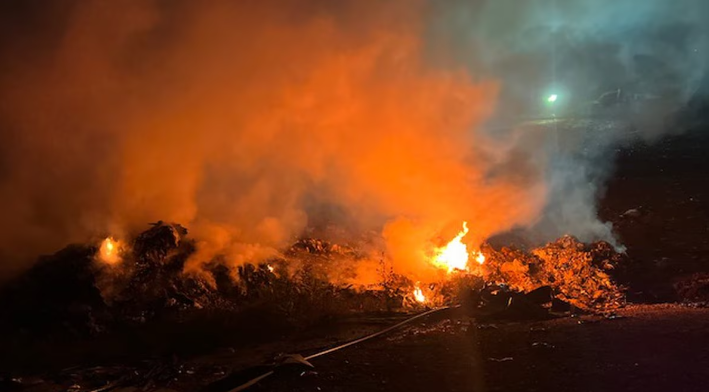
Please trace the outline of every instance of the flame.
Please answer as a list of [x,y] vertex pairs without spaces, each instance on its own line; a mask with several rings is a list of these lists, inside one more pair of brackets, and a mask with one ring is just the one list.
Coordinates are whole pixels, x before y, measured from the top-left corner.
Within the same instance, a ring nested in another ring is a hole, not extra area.
[[103,240],[99,249],[98,256],[99,260],[105,263],[112,265],[119,263],[121,260],[119,253],[119,244],[116,240],[111,237],[107,237],[107,238]]
[[275,269],[272,265],[268,264],[266,266],[268,270],[272,273],[273,273]]
[[421,289],[417,286],[416,286],[413,293],[414,298],[417,302],[422,303],[426,302],[426,298]]
[[458,270],[466,271],[468,268],[467,264],[468,262],[469,256],[466,245],[462,242],[462,238],[467,234],[469,230],[467,226],[467,222],[463,222],[463,230],[459,232],[457,236],[445,246],[437,250],[436,255],[433,260],[434,264],[439,267],[444,268],[451,272]]
[[484,264],[484,263],[486,259],[484,255],[480,252],[478,250],[477,255],[475,259],[477,263],[481,265]]

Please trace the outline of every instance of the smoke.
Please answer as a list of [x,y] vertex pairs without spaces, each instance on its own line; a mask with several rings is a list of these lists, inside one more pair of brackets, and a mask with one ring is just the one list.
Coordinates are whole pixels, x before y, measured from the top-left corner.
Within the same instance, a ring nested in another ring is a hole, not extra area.
[[[553,223],[546,234],[580,228],[582,238],[611,236],[596,217],[594,205],[604,174],[587,171],[603,154],[578,155],[582,140],[566,140],[544,128],[526,129],[490,126],[497,120],[531,110],[529,90],[542,91],[547,80],[563,85],[567,93],[593,97],[623,81],[636,86],[632,62],[638,52],[661,60],[669,79],[684,75],[683,61],[697,46],[700,25],[654,0],[630,7],[630,2],[561,2],[549,13],[550,2],[482,1],[216,1],[6,2],[1,13],[0,134],[0,255],[4,272],[23,268],[30,257],[97,235],[128,235],[159,219],[184,223],[199,243],[193,266],[219,255],[235,265],[272,256],[311,226],[339,226],[351,233],[379,233],[399,272],[416,273],[424,269],[425,247],[434,237],[452,238],[466,219],[472,231],[467,238],[474,246],[493,234],[513,228]],[[664,27],[686,28],[678,41],[662,42]],[[613,130],[595,152],[620,140]],[[649,30],[659,38],[646,38]]]
[[[475,78],[462,67],[434,67],[425,60],[426,5],[403,1],[304,2],[300,1],[186,2],[137,1],[113,2],[88,1],[64,8],[62,18],[46,29],[34,15],[36,32],[23,37],[24,23],[9,27],[15,41],[3,42],[3,57],[11,59],[2,77],[2,174],[0,181],[3,222],[1,242],[5,262],[51,250],[99,233],[132,233],[159,219],[179,222],[189,227],[198,241],[198,252],[191,262],[198,264],[220,254],[235,265],[271,256],[316,222],[384,233],[392,253],[406,271],[423,261],[400,247],[410,233],[397,227],[407,227],[425,241],[442,232],[458,230],[463,220],[470,220],[472,241],[481,242],[488,234],[533,220],[543,203],[543,186],[504,176],[487,177],[488,170],[505,156],[478,128],[493,111],[499,86],[494,80]],[[39,6],[27,13],[44,12]]]
[[[651,142],[670,132],[682,132],[676,116],[700,91],[707,65],[709,30],[704,20],[709,11],[709,3],[701,0],[666,1],[662,0],[535,0],[522,2],[513,0],[453,1],[437,2],[438,17],[428,31],[436,44],[432,50],[455,48],[456,61],[466,63],[472,73],[502,80],[498,109],[488,128],[490,133],[505,136],[511,133],[545,134],[546,138],[534,153],[546,155],[547,159],[543,177],[548,185],[547,203],[540,219],[529,234],[539,240],[548,240],[562,234],[573,234],[586,241],[604,239],[622,248],[614,238],[611,223],[598,221],[596,206],[607,179],[612,173],[614,152],[622,143]],[[540,121],[519,125],[519,118],[556,118],[556,121]],[[605,100],[619,99],[626,102],[618,108],[605,103],[601,95],[607,92]],[[552,104],[545,99],[554,93],[559,99]]]

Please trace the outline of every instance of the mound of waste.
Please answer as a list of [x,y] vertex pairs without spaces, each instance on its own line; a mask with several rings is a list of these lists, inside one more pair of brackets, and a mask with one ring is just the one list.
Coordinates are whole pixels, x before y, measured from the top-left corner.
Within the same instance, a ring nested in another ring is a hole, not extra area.
[[487,258],[482,268],[484,281],[504,286],[514,291],[529,293],[543,287],[549,287],[553,296],[578,308],[589,311],[605,311],[614,309],[624,305],[625,301],[624,288],[612,279],[613,272],[622,262],[624,256],[616,252],[610,244],[603,241],[590,244],[585,244],[570,236],[564,236],[553,242],[527,252],[504,247],[497,250],[487,244],[480,249]]
[[96,261],[98,247],[94,245],[71,245],[51,256],[44,256],[26,273],[5,287],[0,294],[0,310],[9,316],[6,320],[12,328],[35,332],[60,324],[79,335],[101,332],[106,325],[124,322],[143,322],[163,311],[209,306],[228,306],[228,302],[202,277],[184,275],[183,270],[185,260],[194,250],[193,242],[185,239],[188,230],[177,224],[158,222],[135,239],[119,265],[109,265]]
[[[160,221],[155,223],[126,246],[117,265],[97,261],[98,245],[70,246],[52,256],[43,257],[33,268],[0,292],[0,310],[4,315],[1,327],[6,330],[41,334],[59,326],[79,336],[93,335],[117,326],[143,324],[151,320],[176,322],[220,314],[242,314],[256,308],[280,319],[314,319],[358,312],[399,311],[411,304],[406,301],[413,289],[413,281],[390,273],[379,289],[364,290],[336,284],[326,270],[345,274],[355,273],[351,263],[363,257],[354,247],[308,238],[297,241],[279,257],[259,265],[245,265],[231,269],[217,261],[206,265],[200,274],[184,273],[185,263],[195,250],[195,245],[182,225]],[[467,287],[490,304],[500,302],[509,305],[512,297],[521,298],[517,293],[533,297],[548,291],[548,296],[588,311],[606,311],[624,304],[623,290],[609,276],[622,257],[607,243],[584,244],[570,236],[563,238],[529,252],[507,248],[496,249],[487,244],[480,248],[487,258],[477,277],[469,277]],[[454,289],[439,296],[438,306],[461,300]],[[496,293],[507,293],[495,298]]]
[[187,229],[178,224],[158,221],[122,249],[120,262],[112,264],[99,261],[100,245],[71,245],[53,255],[42,257],[29,271],[0,290],[0,328],[7,331],[22,331],[31,335],[67,331],[76,336],[96,335],[110,329],[153,322],[183,323],[187,320],[202,320],[207,317],[220,317],[231,322],[235,319],[230,315],[255,314],[259,320],[280,318],[293,323],[357,311],[383,311],[401,305],[401,298],[393,301],[381,292],[353,289],[332,284],[321,267],[329,263],[347,264],[345,260],[360,257],[353,248],[315,239],[300,239],[280,256],[260,265],[247,264],[230,268],[217,260],[205,265],[201,273],[185,273],[185,263],[195,251],[195,242],[189,238]]

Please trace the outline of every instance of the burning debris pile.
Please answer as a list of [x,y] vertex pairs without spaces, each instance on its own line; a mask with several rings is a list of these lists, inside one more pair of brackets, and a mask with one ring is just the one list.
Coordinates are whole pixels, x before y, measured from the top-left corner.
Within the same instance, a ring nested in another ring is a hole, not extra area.
[[506,248],[495,250],[491,245],[485,245],[481,250],[487,257],[482,269],[483,279],[487,282],[505,285],[513,290],[527,293],[546,286],[551,288],[556,298],[587,311],[605,311],[623,306],[625,299],[623,289],[612,279],[610,274],[621,261],[622,255],[615,252],[611,245],[605,242],[585,244],[570,236],[564,236],[556,241],[528,252]]
[[200,273],[185,273],[186,262],[195,252],[195,242],[189,238],[187,229],[178,224],[159,221],[128,243],[108,237],[96,245],[72,245],[54,255],[43,257],[30,271],[0,291],[0,312],[7,314],[0,326],[10,331],[25,331],[31,335],[68,332],[74,336],[92,336],[124,326],[138,326],[153,323],[201,323],[204,318],[225,319],[229,322],[248,323],[250,316],[278,324],[302,324],[324,317],[356,311],[378,311],[390,309],[394,306],[382,293],[358,290],[333,284],[331,277],[324,273],[326,264],[341,263],[361,256],[353,248],[314,239],[301,239],[281,256],[258,265],[246,264],[231,268],[218,259],[204,265]]
[[[320,322],[354,314],[404,312],[460,303],[481,319],[540,319],[565,314],[573,307],[590,312],[606,312],[624,304],[623,290],[609,276],[621,258],[607,243],[584,244],[569,236],[528,252],[484,244],[479,250],[468,250],[462,242],[465,230],[433,255],[431,266],[439,270],[434,282],[417,282],[383,267],[378,287],[357,287],[345,283],[356,274],[356,266],[367,257],[359,248],[311,238],[300,239],[279,256],[258,264],[230,266],[218,259],[204,265],[201,273],[185,272],[187,262],[195,253],[195,242],[189,238],[187,230],[179,224],[158,222],[129,242],[107,237],[93,245],[73,245],[51,256],[43,257],[30,271],[0,291],[0,333],[11,352],[34,352],[27,348],[43,336],[70,344],[88,338],[132,342],[139,335],[140,344],[126,344],[127,355],[154,355],[167,347],[187,352],[242,344],[242,338],[249,342],[265,341]],[[101,358],[104,354],[99,345],[94,356]],[[31,355],[26,362],[32,365],[38,355]],[[196,335],[204,337],[197,340],[188,338]],[[445,260],[455,263],[451,269]],[[446,251],[452,243],[454,251]]]
[[[468,252],[461,241],[466,229],[452,241],[458,253],[442,251],[432,264],[447,271],[447,282],[436,282],[426,285],[391,272],[384,276],[379,288],[364,289],[336,282],[345,282],[356,274],[353,264],[366,257],[355,248],[310,238],[299,240],[280,256],[260,265],[245,264],[231,269],[216,260],[205,265],[202,274],[185,273],[186,260],[195,253],[195,245],[182,225],[159,221],[129,244],[108,237],[98,246],[71,246],[51,257],[46,257],[23,277],[7,288],[0,299],[12,329],[36,330],[56,324],[67,326],[77,335],[93,335],[119,325],[140,325],[152,320],[177,322],[215,314],[264,313],[275,319],[290,320],[298,318],[312,320],[355,312],[398,311],[413,307],[430,307],[459,302],[458,290],[450,288],[453,281],[485,297],[496,287],[506,292],[520,294],[545,292],[561,301],[587,311],[605,311],[621,306],[624,301],[623,291],[608,275],[621,258],[608,243],[583,244],[570,236],[529,252],[507,248],[495,249],[485,243],[466,266]],[[456,263],[453,267],[439,265],[443,259]]]

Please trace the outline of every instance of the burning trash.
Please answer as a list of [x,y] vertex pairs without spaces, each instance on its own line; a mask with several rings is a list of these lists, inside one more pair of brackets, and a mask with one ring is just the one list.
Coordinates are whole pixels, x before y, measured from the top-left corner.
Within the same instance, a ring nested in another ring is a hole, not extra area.
[[437,250],[436,255],[433,260],[433,263],[437,266],[448,270],[448,272],[459,271],[467,271],[469,256],[467,246],[462,241],[463,237],[468,234],[469,230],[466,222],[463,222],[463,228],[454,239],[450,241],[447,245]]
[[426,298],[421,289],[417,286],[416,286],[413,293],[414,297],[414,298],[417,302],[422,304],[426,302]]
[[[280,256],[256,266],[249,263],[232,269],[218,260],[205,264],[203,274],[185,273],[185,264],[195,248],[184,227],[178,224],[158,222],[129,242],[110,237],[93,246],[72,247],[46,258],[3,294],[6,312],[15,316],[6,319],[38,329],[71,325],[72,330],[91,335],[110,329],[115,325],[147,324],[154,320],[172,320],[199,319],[201,312],[236,314],[258,306],[294,322],[317,320],[321,317],[371,311],[405,312],[423,307],[434,308],[462,303],[477,310],[477,315],[497,315],[503,318],[544,318],[551,311],[571,306],[588,311],[606,311],[624,305],[623,289],[610,276],[621,259],[607,243],[584,244],[571,237],[566,237],[528,252],[509,248],[496,249],[484,243],[478,251],[470,251],[463,241],[469,229],[466,223],[458,234],[436,253],[431,263],[447,273],[434,282],[414,281],[391,270],[378,288],[358,287],[336,281],[350,277],[354,270],[347,267],[367,260],[366,254],[355,247],[314,239],[301,239]],[[71,290],[55,290],[58,281]]]
[[99,248],[97,255],[98,260],[109,265],[115,265],[121,262],[121,257],[120,253],[122,252],[122,244],[118,241],[112,237],[108,237],[103,240]]
[[528,252],[506,248],[496,250],[487,244],[483,248],[487,260],[483,269],[483,278],[488,282],[503,283],[514,290],[527,293],[541,287],[551,287],[556,298],[569,303],[581,309],[591,311],[604,311],[620,307],[625,303],[624,289],[611,278],[611,273],[622,260],[622,255],[615,252],[610,244],[603,242],[591,244],[583,244],[573,237],[565,236],[556,241]]
[[[454,239],[449,242],[444,246],[436,249],[435,254],[431,262],[437,267],[446,270],[450,273],[457,271],[469,272],[470,268],[468,263],[471,255],[466,244],[461,240],[468,234],[469,230],[467,222],[463,222],[463,228]],[[474,261],[480,265],[485,263],[485,257],[480,251],[473,251]]]

